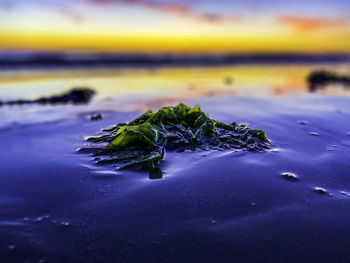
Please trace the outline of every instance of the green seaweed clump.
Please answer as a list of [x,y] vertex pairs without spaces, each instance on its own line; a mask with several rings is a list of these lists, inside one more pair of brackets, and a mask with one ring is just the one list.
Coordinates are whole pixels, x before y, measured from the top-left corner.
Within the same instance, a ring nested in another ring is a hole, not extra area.
[[216,150],[237,149],[258,152],[268,148],[270,144],[263,130],[257,130],[251,129],[246,125],[233,123],[229,125],[213,120],[205,113],[201,111],[199,104],[192,108],[181,103],[175,107],[165,107],[154,113],[149,110],[129,123],[121,123],[109,128],[103,129],[104,135],[90,137],[86,140],[99,147],[81,148],[81,152],[92,152],[96,157],[97,164],[114,163],[118,169],[123,169],[138,166],[150,171],[150,179],[162,178],[162,173],[158,166],[159,161],[163,159],[165,150],[174,150],[181,152],[188,150],[192,150],[201,149],[206,151],[211,150]]

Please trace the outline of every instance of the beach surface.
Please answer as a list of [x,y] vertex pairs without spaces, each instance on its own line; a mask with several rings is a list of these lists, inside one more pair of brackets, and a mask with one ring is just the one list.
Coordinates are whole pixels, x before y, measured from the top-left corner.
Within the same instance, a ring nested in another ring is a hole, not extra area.
[[[7,262],[349,262],[350,220],[350,92],[340,87],[335,87],[311,94],[306,91],[305,76],[317,66],[248,67],[189,69],[164,69],[148,71],[121,71],[110,73],[95,71],[87,73],[47,72],[43,75],[36,72],[2,73],[0,83],[1,99],[32,98],[59,92],[72,86],[88,86],[96,89],[98,95],[89,105],[21,105],[0,107],[0,140],[1,144],[0,163],[0,262]],[[193,106],[197,104],[212,118],[225,123],[248,123],[249,127],[264,130],[271,141],[271,149],[258,153],[242,151],[205,151],[167,152],[160,165],[164,173],[162,180],[150,180],[147,173],[136,170],[117,171],[112,165],[96,165],[91,155],[80,153],[76,150],[86,145],[85,136],[97,135],[102,128],[118,123],[130,121],[149,108],[156,110],[163,106],[173,106],[180,102]],[[97,113],[103,115],[103,120],[91,121],[90,116]],[[330,65],[339,71],[349,70],[347,66]]]

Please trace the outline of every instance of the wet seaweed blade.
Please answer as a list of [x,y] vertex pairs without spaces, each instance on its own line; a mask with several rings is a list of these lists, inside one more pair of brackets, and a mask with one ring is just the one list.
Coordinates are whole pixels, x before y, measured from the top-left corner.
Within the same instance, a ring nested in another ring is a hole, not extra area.
[[159,161],[163,159],[165,150],[176,150],[180,152],[187,150],[194,150],[198,149],[207,150],[218,150],[237,149],[258,152],[270,147],[270,141],[268,140],[264,131],[251,129],[245,124],[238,124],[234,122],[228,125],[211,119],[206,113],[202,112],[198,104],[193,109],[181,103],[175,107],[165,107],[154,113],[150,109],[129,123],[120,123],[113,126],[102,130],[105,134],[98,136],[93,136],[86,139],[92,144],[93,148],[82,148],[80,152],[89,152],[93,153],[98,164],[112,163],[116,165],[117,169],[124,169],[137,166],[144,168],[150,172],[150,178],[161,178],[161,172],[158,166]]

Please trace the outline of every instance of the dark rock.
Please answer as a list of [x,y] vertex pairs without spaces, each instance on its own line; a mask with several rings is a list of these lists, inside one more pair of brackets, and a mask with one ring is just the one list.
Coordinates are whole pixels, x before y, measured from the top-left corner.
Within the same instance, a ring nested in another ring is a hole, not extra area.
[[328,194],[327,190],[321,187],[314,187],[314,191],[319,194],[325,195],[329,195]]
[[307,78],[310,93],[311,92],[313,92],[319,89],[321,89],[328,85],[333,84],[341,84],[348,87],[350,86],[350,76],[340,76],[335,73],[326,71],[313,71],[315,72],[311,72]]
[[89,103],[92,98],[95,94],[95,91],[91,89],[87,88],[74,88],[69,91],[60,95],[50,96],[52,97],[43,97],[33,100],[19,100],[9,101],[5,104],[9,105],[13,105],[34,104],[53,104],[51,105],[60,104],[69,104],[67,103],[76,104],[84,104]]
[[296,174],[289,172],[286,172],[282,173],[282,176],[287,180],[292,181],[296,181],[298,180],[298,176]]
[[298,124],[303,125],[309,124],[308,123],[308,121],[304,120],[300,120],[299,119]]
[[90,120],[95,121],[97,121],[103,119],[103,115],[101,114],[94,114],[90,116]]

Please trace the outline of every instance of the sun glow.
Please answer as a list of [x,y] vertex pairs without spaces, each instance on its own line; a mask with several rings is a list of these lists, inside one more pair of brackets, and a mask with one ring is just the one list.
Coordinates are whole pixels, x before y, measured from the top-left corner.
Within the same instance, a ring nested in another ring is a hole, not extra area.
[[[146,1],[137,1],[138,4],[120,4],[91,6],[91,1],[80,1],[80,5],[66,6],[43,6],[29,5],[17,6],[9,10],[0,9],[0,49],[77,51],[82,52],[175,53],[194,53],[267,52],[271,53],[286,52],[324,52],[331,53],[350,52],[350,34],[349,19],[335,13],[332,17],[312,18],[302,16],[264,13],[253,16],[248,16],[240,13],[236,14],[227,14],[222,11],[214,14],[201,12],[191,6],[156,4]],[[44,3],[53,3],[48,0]]]

